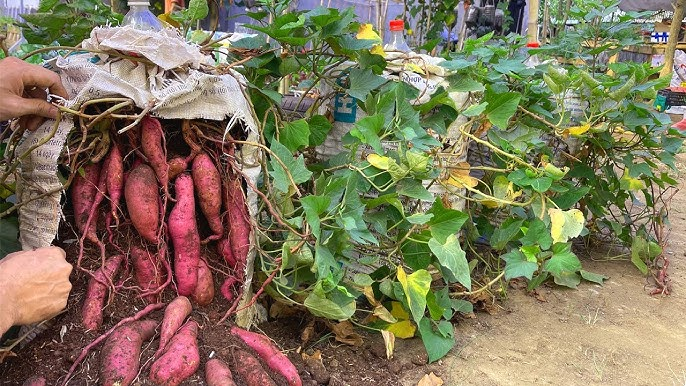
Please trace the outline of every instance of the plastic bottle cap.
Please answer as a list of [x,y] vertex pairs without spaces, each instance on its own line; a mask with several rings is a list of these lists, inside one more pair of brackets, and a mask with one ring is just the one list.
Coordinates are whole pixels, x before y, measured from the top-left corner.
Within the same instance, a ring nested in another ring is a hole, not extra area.
[[390,26],[390,31],[402,31],[404,28],[404,21],[402,20],[391,20],[389,24]]
[[531,48],[538,48],[540,47],[540,43],[538,42],[530,42],[526,44],[526,47]]

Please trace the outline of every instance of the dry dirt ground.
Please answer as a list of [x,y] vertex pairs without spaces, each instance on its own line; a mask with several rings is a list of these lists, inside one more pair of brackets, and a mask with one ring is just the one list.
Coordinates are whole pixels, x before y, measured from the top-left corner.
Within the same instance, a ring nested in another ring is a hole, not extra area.
[[683,167],[686,156],[681,155],[681,189],[671,203],[671,231],[666,252],[671,260],[670,273],[673,287],[672,296],[649,296],[645,278],[626,260],[609,260],[603,255],[596,254],[582,261],[586,269],[610,276],[604,286],[584,283],[576,290],[546,288],[541,292],[544,302],[519,290],[510,290],[500,312],[494,315],[479,313],[475,319],[461,321],[456,327],[457,347],[439,363],[403,377],[403,386],[415,385],[426,372],[432,370],[448,385],[681,385],[686,385],[686,186]]

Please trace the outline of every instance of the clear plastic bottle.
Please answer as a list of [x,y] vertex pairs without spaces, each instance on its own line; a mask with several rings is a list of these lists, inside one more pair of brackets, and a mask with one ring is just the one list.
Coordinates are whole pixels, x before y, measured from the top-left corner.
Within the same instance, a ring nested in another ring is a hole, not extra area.
[[410,47],[408,45],[405,40],[403,32],[404,32],[404,20],[391,20],[389,24],[390,28],[391,36],[390,42],[384,46],[384,51],[397,51],[407,53],[411,51]]
[[129,25],[136,29],[143,30],[158,31],[162,30],[163,26],[159,19],[149,10],[149,1],[128,1],[129,10],[123,20],[123,25]]

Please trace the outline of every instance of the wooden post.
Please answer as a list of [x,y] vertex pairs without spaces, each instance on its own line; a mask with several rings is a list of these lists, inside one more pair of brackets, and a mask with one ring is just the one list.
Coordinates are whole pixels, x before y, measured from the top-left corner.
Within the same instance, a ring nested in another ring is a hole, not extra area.
[[686,0],[676,0],[675,7],[669,33],[667,44],[665,51],[665,63],[659,75],[663,76],[670,74],[673,70],[674,56],[679,37],[682,22],[684,18]]
[[[529,0],[529,10],[527,30],[527,43],[538,43],[538,22],[539,4],[539,0]],[[684,2],[685,0],[677,0]]]

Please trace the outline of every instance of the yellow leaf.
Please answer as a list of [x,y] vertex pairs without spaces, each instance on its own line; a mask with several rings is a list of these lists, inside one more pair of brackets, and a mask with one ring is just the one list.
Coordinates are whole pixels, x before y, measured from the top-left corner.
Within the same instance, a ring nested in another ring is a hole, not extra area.
[[407,339],[412,338],[415,334],[416,330],[416,326],[409,320],[410,316],[408,312],[403,308],[400,302],[395,301],[391,303],[391,309],[390,314],[399,321],[392,324],[385,329],[391,332],[398,338],[403,339]]
[[386,54],[381,45],[374,45],[370,51],[371,54],[377,54],[375,55],[385,56]]
[[554,242],[565,242],[569,239],[579,236],[585,224],[585,218],[582,212],[577,209],[572,209],[565,211],[551,207],[548,211],[551,221],[551,236]]
[[569,134],[577,136],[581,135],[587,132],[590,128],[590,124],[585,124],[585,125],[570,127],[567,129],[569,133]]
[[640,179],[630,177],[629,168],[626,168],[620,180],[620,188],[624,190],[628,190],[636,192],[646,188],[646,185],[644,181]]
[[442,386],[444,383],[442,379],[434,374],[432,371],[431,373],[427,374],[418,382],[417,386]]
[[399,321],[382,305],[380,304],[374,308],[373,315],[379,318],[380,319],[390,323],[395,323]]
[[[492,192],[493,197],[503,200],[509,201],[513,201],[521,195],[523,191],[515,191],[513,183],[507,180],[508,179],[504,175],[500,175],[495,178],[493,183]],[[489,208],[497,208],[506,205],[502,202],[488,199],[485,199],[480,201],[483,205]]]
[[360,24],[356,38],[362,40],[374,40],[380,43],[381,39],[379,35],[373,30],[373,26],[369,22],[364,24]]
[[384,170],[388,170],[390,166],[390,159],[389,157],[381,156],[377,154],[369,154],[367,157],[367,161],[373,166],[379,169]]
[[165,13],[157,16],[158,19],[165,24],[172,27],[176,28],[180,28],[181,26],[179,23],[171,18],[170,13]]
[[455,167],[450,169],[449,177],[446,183],[459,187],[468,187],[473,188],[477,186],[479,182],[478,179],[469,175],[470,168],[470,164],[467,162],[459,162]]
[[363,292],[370,303],[371,305],[375,306],[379,305],[379,303],[375,298],[373,290],[371,286],[367,286],[363,288]]
[[388,331],[384,331],[382,330],[381,332],[384,339],[386,351],[387,359],[391,359],[393,356],[395,342],[395,338],[394,334]]
[[421,75],[425,74],[424,70],[420,67],[417,65],[413,63],[406,63],[405,65],[405,69],[416,73],[423,74]]

